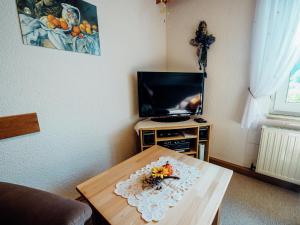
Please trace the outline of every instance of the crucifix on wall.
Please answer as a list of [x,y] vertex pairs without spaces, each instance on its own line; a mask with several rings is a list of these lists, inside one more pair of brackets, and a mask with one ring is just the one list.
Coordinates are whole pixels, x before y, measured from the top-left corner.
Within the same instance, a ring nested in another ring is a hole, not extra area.
[[200,71],[204,74],[205,77],[207,77],[206,69],[207,65],[207,52],[211,44],[212,44],[215,42],[215,38],[212,34],[208,34],[207,25],[208,24],[204,21],[201,21],[199,24],[198,29],[196,32],[196,37],[193,39],[191,39],[190,44],[193,46],[197,47],[197,52],[199,67]]

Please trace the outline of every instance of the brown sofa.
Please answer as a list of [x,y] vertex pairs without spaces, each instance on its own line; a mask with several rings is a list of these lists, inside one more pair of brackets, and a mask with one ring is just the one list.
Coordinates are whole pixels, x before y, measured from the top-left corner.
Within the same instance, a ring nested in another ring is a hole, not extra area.
[[44,191],[9,183],[0,182],[0,224],[7,225],[85,225],[91,217],[92,211],[88,205],[77,201],[64,198]]

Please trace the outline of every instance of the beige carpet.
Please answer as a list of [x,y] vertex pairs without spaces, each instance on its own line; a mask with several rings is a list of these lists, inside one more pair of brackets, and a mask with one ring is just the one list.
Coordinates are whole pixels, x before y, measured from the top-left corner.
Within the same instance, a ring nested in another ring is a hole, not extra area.
[[225,196],[221,210],[221,225],[300,225],[300,193],[298,193],[291,191],[272,185],[238,174],[234,173],[232,180]]

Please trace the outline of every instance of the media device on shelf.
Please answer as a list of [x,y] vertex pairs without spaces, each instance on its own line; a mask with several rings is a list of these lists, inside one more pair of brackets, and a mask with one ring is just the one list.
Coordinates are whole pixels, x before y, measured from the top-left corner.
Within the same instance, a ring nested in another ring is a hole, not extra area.
[[164,141],[160,143],[160,145],[169,149],[171,149],[178,152],[187,152],[191,150],[191,140],[189,139],[185,139],[187,140],[176,140]]
[[207,123],[207,120],[206,120],[202,118],[195,118],[194,121],[198,123]]
[[199,73],[168,72],[144,72],[140,71],[138,74],[138,88],[139,110],[139,117],[151,117],[152,120],[160,122],[176,122],[190,119],[190,115],[201,115],[203,111],[204,87],[204,78],[203,74]]

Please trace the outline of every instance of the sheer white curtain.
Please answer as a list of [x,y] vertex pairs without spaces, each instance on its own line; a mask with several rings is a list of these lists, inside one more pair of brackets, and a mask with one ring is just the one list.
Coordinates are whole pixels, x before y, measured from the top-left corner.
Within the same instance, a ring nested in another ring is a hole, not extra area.
[[300,34],[299,30],[300,20],[300,0],[257,0],[254,24],[252,38],[250,70],[250,78],[249,93],[241,125],[244,128],[249,128],[257,124],[264,116],[262,113],[258,104],[258,99],[267,96],[273,95],[288,77],[292,69],[300,57]]

